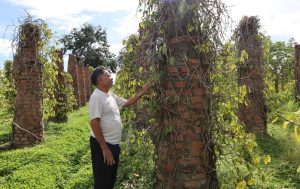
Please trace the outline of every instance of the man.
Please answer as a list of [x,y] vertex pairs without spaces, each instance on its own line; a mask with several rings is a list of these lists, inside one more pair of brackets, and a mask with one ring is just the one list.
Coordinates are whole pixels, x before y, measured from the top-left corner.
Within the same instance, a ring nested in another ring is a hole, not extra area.
[[94,189],[112,189],[114,185],[116,178],[119,158],[120,150],[119,144],[121,140],[122,128],[122,124],[119,109],[123,107],[128,107],[137,102],[139,98],[143,96],[148,90],[149,86],[147,85],[135,96],[127,100],[121,98],[108,91],[113,85],[113,80],[108,70],[105,67],[101,66],[94,70],[91,76],[91,81],[96,87],[90,98],[89,105],[91,132],[90,140],[92,161],[94,180]]

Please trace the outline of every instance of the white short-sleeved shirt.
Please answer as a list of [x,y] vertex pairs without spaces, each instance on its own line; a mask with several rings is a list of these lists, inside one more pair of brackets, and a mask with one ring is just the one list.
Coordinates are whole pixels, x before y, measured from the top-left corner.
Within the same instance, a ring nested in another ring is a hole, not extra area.
[[[100,124],[103,134],[105,141],[111,144],[119,144],[121,140],[122,130],[122,123],[119,109],[126,103],[125,99],[121,98],[114,94],[110,92],[106,93],[96,88],[92,94],[89,101],[89,106],[90,120],[97,118],[100,118]],[[93,130],[91,128],[91,136],[95,137]]]

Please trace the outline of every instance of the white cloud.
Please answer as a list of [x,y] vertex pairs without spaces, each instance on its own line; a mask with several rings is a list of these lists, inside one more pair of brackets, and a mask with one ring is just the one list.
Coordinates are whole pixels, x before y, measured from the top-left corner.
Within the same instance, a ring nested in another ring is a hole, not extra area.
[[36,0],[7,0],[16,5],[25,7],[29,12],[29,13],[42,19],[49,19],[53,23],[60,29],[69,30],[74,27],[82,24],[91,20],[92,20],[91,13],[104,13],[120,11],[128,11],[135,10],[138,4],[138,0],[84,0],[85,1],[79,0],[63,0],[65,1],[59,0],[46,1]]
[[300,5],[300,1],[298,0],[254,0],[250,1],[240,0],[223,0],[229,7],[229,12],[236,25],[243,16],[257,16],[260,18],[263,31],[264,31],[274,39],[277,40],[287,40],[293,36],[299,43],[300,41],[300,33],[297,31],[300,31],[300,11],[299,13]]
[[111,52],[118,56],[121,49],[122,49],[123,45],[121,44],[111,44],[109,50],[110,48],[110,52]]
[[[84,0],[86,1],[78,0],[54,0],[50,1],[32,0],[6,0],[16,5],[21,6],[28,10],[29,13],[39,18],[45,19],[55,25],[57,29],[60,29],[68,32],[72,28],[77,27],[86,22],[90,21],[101,13],[112,13],[120,11],[126,11],[128,14],[124,17],[111,20],[115,25],[112,30],[117,33],[110,48],[113,53],[118,54],[121,47],[121,40],[125,38],[129,35],[137,32],[141,16],[135,12],[138,5],[138,0]],[[261,20],[262,29],[275,40],[286,40],[293,37],[300,43],[300,0],[254,0],[250,1],[240,0],[222,0],[228,5],[229,12],[235,23],[232,27],[235,27],[244,14],[249,16],[258,15]]]
[[[257,16],[260,18],[260,22],[262,26],[262,30],[266,32],[266,34],[271,36],[275,40],[287,40],[293,36],[296,40],[296,41],[300,42],[300,11],[300,0],[254,0],[250,1],[240,0],[223,0],[228,6],[229,13],[234,22],[232,27],[235,27],[239,21],[243,16]],[[125,18],[117,19],[118,25],[112,29],[117,32],[124,38],[133,33],[136,33],[138,29],[138,24],[141,19],[141,15],[136,13],[136,9],[130,9],[129,13]]]
[[50,23],[51,22],[55,25],[56,25],[58,29],[67,31],[71,31],[72,29],[77,27],[83,24],[92,20],[93,18],[91,16],[87,15],[75,15],[71,16],[67,15],[67,16],[57,19],[59,18],[54,18],[50,19]]
[[131,10],[127,16],[123,18],[119,19],[117,19],[117,21],[119,24],[115,27],[112,29],[115,30],[117,32],[124,38],[130,35],[130,34],[137,33],[139,27],[139,23],[141,20],[141,14],[137,13],[136,12],[135,10]]
[[2,56],[6,58],[10,58],[12,55],[12,48],[11,46],[12,42],[10,40],[6,39],[0,39],[0,56]]
[[34,0],[8,0],[17,5],[20,5],[29,8],[33,14],[38,16],[44,19],[49,18],[54,18],[52,17],[60,18],[66,15],[70,15],[79,14],[84,11],[97,12],[112,12],[128,10],[135,9],[138,4],[138,0],[109,0],[111,1],[103,0],[83,0],[85,1],[79,0],[67,0],[63,1],[59,0],[46,1]]

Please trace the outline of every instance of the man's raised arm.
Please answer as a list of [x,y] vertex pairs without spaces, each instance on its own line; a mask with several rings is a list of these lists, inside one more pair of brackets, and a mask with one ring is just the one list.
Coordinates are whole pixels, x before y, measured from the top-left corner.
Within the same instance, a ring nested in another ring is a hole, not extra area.
[[140,98],[147,92],[150,86],[149,84],[146,84],[138,94],[137,94],[133,97],[127,100],[127,101],[124,105],[124,107],[128,107],[136,103],[138,100]]

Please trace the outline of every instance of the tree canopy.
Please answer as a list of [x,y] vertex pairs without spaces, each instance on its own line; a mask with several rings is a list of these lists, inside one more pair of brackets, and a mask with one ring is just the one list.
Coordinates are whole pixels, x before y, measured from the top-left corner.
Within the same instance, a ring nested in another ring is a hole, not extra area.
[[272,41],[269,36],[265,36],[263,40],[264,42],[264,46],[267,47],[264,51],[265,55],[265,62],[266,82],[270,82],[273,84],[274,88],[277,93],[279,92],[279,86],[281,86],[281,90],[284,91],[287,84],[294,79],[294,60],[295,62],[294,53],[294,45],[295,41],[292,37],[288,42],[280,41]]
[[93,67],[96,67],[101,65],[109,67],[115,73],[117,66],[117,62],[114,54],[109,51],[109,45],[107,41],[107,35],[105,30],[100,26],[94,26],[90,24],[85,24],[78,28],[73,28],[70,33],[62,37],[61,41],[64,46],[64,52],[69,50],[73,54],[77,56],[78,63],[82,63],[87,64]]

